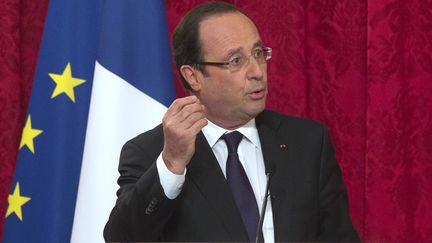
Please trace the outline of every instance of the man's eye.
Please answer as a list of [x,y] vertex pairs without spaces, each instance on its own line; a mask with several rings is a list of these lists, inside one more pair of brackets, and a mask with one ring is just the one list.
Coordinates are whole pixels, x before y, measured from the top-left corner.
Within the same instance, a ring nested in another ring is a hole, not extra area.
[[261,57],[263,54],[263,49],[259,48],[261,49],[258,49],[254,50],[253,55],[254,53],[254,57]]
[[240,65],[242,62],[242,57],[235,57],[231,59],[230,59],[229,63],[232,65]]

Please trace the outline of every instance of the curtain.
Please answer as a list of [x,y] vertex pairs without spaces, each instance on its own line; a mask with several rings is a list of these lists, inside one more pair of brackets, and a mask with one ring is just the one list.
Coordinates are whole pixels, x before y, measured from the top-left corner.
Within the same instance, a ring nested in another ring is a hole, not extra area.
[[[266,45],[273,48],[273,58],[268,65],[269,79],[269,89],[268,108],[285,114],[306,117],[319,121],[328,126],[335,146],[336,155],[343,172],[343,178],[348,190],[351,218],[362,239],[367,242],[426,242],[432,238],[432,210],[428,210],[432,202],[432,160],[429,156],[432,146],[432,0],[309,0],[239,1],[231,0],[254,20]],[[0,70],[1,77],[0,94],[1,107],[0,112],[0,180],[0,213],[4,215],[22,127],[27,105],[46,8],[46,1],[14,0],[0,6],[2,20],[0,24],[1,49]],[[167,13],[170,33],[183,15],[202,0],[166,0]],[[178,98],[187,94],[178,81],[176,90]],[[5,217],[1,217],[1,225]]]
[[27,109],[30,96],[33,77],[39,48],[43,30],[48,0],[33,1],[31,0],[3,0],[0,6],[0,216],[0,242],[1,239],[5,217],[4,217],[8,203],[7,199],[10,192],[10,185],[12,181],[22,129],[24,126],[24,119]]

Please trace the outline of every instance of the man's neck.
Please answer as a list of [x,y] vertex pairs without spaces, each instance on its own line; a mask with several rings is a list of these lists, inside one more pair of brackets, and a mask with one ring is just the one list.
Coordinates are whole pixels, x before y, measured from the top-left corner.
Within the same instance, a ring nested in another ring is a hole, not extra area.
[[252,120],[254,117],[246,119],[233,120],[229,119],[223,119],[216,117],[212,117],[208,115],[206,116],[207,120],[220,127],[224,129],[229,130],[231,131],[243,126]]

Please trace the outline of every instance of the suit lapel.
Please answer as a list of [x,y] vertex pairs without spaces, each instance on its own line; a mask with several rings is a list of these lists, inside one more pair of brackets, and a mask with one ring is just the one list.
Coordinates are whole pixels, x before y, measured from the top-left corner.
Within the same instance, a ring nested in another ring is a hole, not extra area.
[[188,174],[191,180],[205,198],[215,213],[219,217],[233,241],[248,241],[248,237],[241,218],[223,174],[210,146],[202,133],[200,133],[197,137],[195,153],[188,167]]

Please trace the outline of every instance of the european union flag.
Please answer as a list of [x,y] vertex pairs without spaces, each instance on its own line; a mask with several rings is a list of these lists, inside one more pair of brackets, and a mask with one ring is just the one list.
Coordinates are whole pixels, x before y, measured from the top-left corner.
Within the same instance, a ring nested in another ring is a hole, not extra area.
[[23,131],[15,173],[9,197],[4,229],[3,242],[102,242],[103,227],[115,202],[115,197],[118,159],[121,147],[125,141],[161,122],[166,107],[174,98],[173,79],[164,2],[159,0],[145,1],[121,1],[51,0],[49,7],[28,113]]

